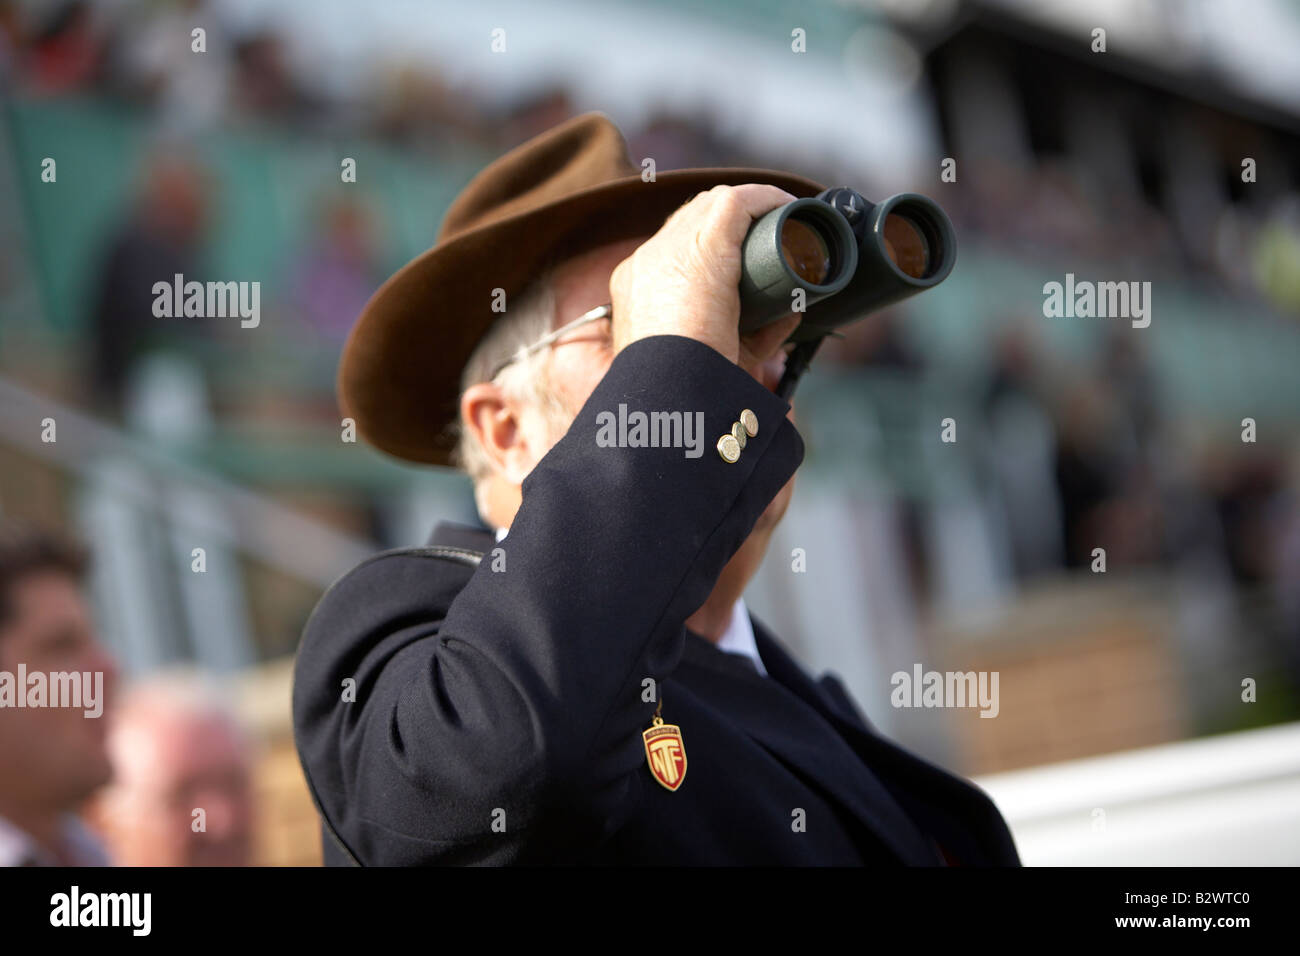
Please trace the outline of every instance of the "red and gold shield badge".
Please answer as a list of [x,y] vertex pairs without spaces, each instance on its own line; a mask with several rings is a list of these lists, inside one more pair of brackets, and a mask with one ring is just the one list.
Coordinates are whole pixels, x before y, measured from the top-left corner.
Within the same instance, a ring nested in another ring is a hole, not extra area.
[[656,713],[651,727],[642,733],[649,767],[656,780],[669,791],[675,791],[681,786],[688,766],[680,729],[677,725],[667,724]]

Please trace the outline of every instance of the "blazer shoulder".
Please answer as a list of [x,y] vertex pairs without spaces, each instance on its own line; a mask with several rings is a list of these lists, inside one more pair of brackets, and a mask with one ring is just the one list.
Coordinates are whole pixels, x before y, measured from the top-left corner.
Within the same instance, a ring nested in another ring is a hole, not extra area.
[[817,678],[817,682],[821,688],[834,703],[866,729],[875,733],[875,728],[862,710],[845,687],[839,675],[830,671],[825,671]]
[[335,580],[321,596],[304,629],[306,634],[334,609],[362,600],[377,612],[386,604],[397,603],[409,608],[412,595],[423,595],[422,605],[443,593],[452,597],[467,583],[483,557],[482,553],[464,547],[431,544],[423,546],[389,550],[370,556]]
[[321,596],[303,628],[295,662],[296,685],[333,672],[339,664],[353,665],[385,634],[416,622],[435,629],[477,568],[481,554],[467,548],[443,545],[431,545],[391,550],[372,555],[334,581]]

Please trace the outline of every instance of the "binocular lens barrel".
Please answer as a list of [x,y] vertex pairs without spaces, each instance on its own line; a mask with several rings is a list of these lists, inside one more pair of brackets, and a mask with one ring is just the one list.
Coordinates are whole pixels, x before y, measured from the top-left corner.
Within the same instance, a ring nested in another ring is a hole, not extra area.
[[742,247],[740,330],[747,334],[792,312],[803,311],[803,321],[790,340],[797,342],[819,339],[837,328],[935,285],[948,276],[955,261],[955,238],[949,218],[935,202],[919,194],[901,193],[874,205],[850,188],[837,187],[814,197],[795,200],[760,217],[751,227]]
[[847,220],[828,203],[812,197],[792,201],[762,216],[751,226],[742,246],[742,273],[740,285],[742,331],[749,331],[838,292],[852,279],[858,260],[857,241]]

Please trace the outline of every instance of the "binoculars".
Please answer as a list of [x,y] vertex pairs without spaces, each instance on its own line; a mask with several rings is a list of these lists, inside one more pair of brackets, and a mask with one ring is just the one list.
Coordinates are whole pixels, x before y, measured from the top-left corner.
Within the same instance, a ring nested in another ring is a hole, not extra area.
[[955,262],[955,237],[950,220],[937,204],[920,194],[903,193],[874,204],[849,187],[835,187],[810,198],[797,199],[762,216],[750,228],[742,246],[742,261],[740,330],[744,335],[795,311],[802,311],[802,321],[789,340],[797,346],[787,362],[786,376],[777,392],[788,398],[817,345],[840,326],[934,286],[948,276]]

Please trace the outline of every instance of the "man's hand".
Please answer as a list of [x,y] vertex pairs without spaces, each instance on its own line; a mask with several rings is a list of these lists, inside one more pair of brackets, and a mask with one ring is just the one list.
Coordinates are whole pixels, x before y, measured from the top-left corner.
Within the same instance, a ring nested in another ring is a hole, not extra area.
[[771,388],[773,361],[783,343],[802,319],[796,314],[770,324],[743,339],[739,335],[741,245],[754,219],[797,197],[771,185],[747,184],[736,186],[721,185],[696,196],[671,215],[659,231],[616,267],[610,279],[615,354],[638,339],[667,334],[689,337],[710,346]]

